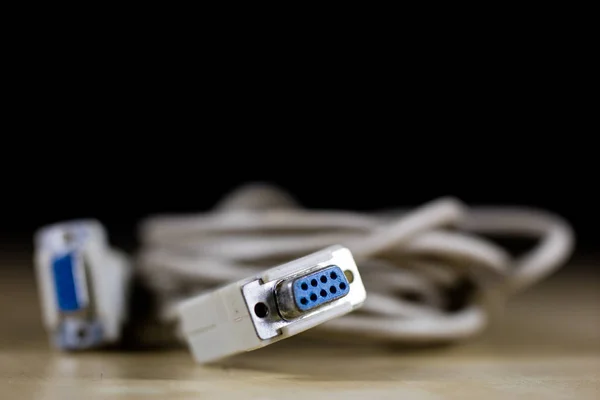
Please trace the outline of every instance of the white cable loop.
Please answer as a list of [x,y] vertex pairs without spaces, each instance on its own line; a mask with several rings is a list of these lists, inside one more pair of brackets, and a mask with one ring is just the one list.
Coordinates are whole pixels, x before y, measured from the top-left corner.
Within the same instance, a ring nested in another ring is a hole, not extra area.
[[[368,295],[364,306],[356,312],[328,322],[317,328],[324,331],[336,331],[352,336],[413,342],[448,341],[468,338],[484,329],[490,316],[479,295],[470,296],[457,310],[449,308],[452,300],[449,295],[458,283],[467,279],[484,296],[499,288],[503,296],[525,288],[546,276],[565,262],[573,250],[574,240],[571,227],[559,217],[537,210],[502,208],[469,208],[452,198],[439,199],[409,212],[404,210],[384,213],[363,214],[354,212],[305,210],[296,205],[289,195],[273,187],[248,186],[228,196],[212,211],[204,214],[166,215],[148,218],[141,226],[140,235],[143,247],[139,257],[140,273],[158,294],[162,318],[173,319],[172,309],[180,299],[255,274],[270,267],[334,244],[344,245],[351,250],[359,266]],[[515,237],[538,238],[538,243],[525,255],[514,259],[508,251],[484,236],[489,234]]]

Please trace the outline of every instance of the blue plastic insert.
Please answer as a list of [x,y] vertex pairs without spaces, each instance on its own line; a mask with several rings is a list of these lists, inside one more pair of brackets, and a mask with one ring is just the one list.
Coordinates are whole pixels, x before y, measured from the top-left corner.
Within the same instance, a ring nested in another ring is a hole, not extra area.
[[293,293],[294,301],[298,309],[302,311],[308,311],[323,304],[340,298],[349,293],[349,284],[342,270],[337,266],[333,265],[313,273],[296,279],[293,284]]
[[53,259],[52,266],[55,290],[59,308],[62,311],[75,311],[81,309],[81,305],[78,297],[75,279],[74,269],[76,265],[75,254],[73,253],[68,253],[68,254],[56,257]]

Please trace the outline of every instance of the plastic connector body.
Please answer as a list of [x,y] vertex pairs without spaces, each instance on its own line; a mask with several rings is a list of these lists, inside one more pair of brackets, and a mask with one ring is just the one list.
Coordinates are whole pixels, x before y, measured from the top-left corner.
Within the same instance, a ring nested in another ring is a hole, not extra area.
[[[357,267],[351,253],[347,248],[337,245],[267,270],[259,275],[247,278],[185,301],[178,305],[181,332],[185,337],[196,361],[200,363],[212,362],[237,353],[257,349],[302,332],[350,312],[362,305],[366,298],[366,293]],[[319,292],[314,292],[320,296],[320,291],[327,288],[328,294],[310,303],[304,304],[301,299],[312,293],[303,290],[303,282],[310,286],[313,279],[318,279]],[[327,277],[326,283],[320,281],[321,277]]]
[[104,229],[96,220],[76,220],[50,225],[42,228],[35,234],[35,266],[44,324],[49,334],[52,345],[63,350],[81,350],[99,347],[116,342],[120,339],[122,326],[127,316],[127,297],[131,274],[130,262],[125,255],[108,245]]

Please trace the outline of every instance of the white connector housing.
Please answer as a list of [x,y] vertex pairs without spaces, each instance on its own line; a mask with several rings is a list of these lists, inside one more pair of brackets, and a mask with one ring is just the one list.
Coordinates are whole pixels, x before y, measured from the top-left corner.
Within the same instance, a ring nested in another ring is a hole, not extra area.
[[[336,245],[265,271],[262,274],[233,283],[216,290],[182,302],[178,308],[181,329],[197,362],[206,363],[238,353],[257,349],[299,333],[347,313],[361,306],[367,297],[358,269],[350,251],[344,247]],[[319,306],[292,319],[283,319],[277,309],[276,289],[280,283],[332,266],[337,266],[344,272],[350,287],[347,295]]]
[[35,249],[34,260],[44,325],[49,333],[52,345],[63,350],[79,350],[97,347],[116,342],[120,339],[122,326],[127,317],[127,294],[132,273],[129,260],[123,253],[109,246],[103,226],[95,220],[73,220],[43,227],[34,235]]

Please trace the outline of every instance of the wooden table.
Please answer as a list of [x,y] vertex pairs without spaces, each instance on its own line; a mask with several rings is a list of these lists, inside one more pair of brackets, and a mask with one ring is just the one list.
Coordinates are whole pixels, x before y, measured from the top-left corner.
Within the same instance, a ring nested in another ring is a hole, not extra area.
[[363,398],[416,399],[600,399],[600,300],[599,275],[593,269],[572,274],[568,267],[548,280],[515,299],[487,332],[478,339],[459,345],[429,349],[413,349],[394,346],[350,345],[316,342],[302,335],[231,359],[218,366],[206,367],[195,365],[185,347],[167,350],[126,352],[96,352],[81,354],[62,354],[49,348],[42,328],[31,266],[15,268],[0,264],[0,400],[45,399],[200,399],[213,398],[302,400]]

